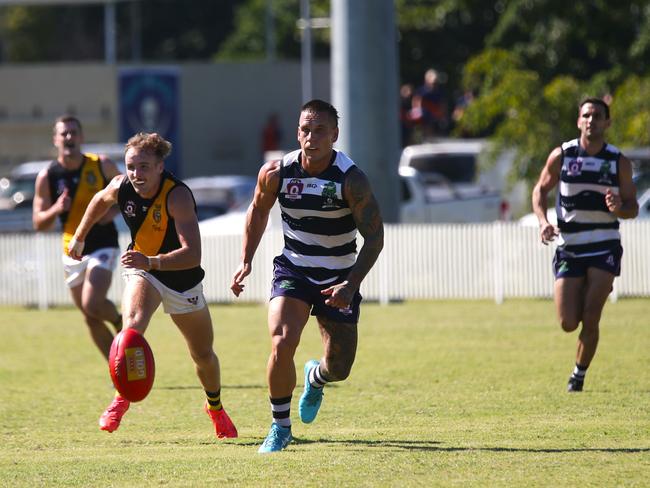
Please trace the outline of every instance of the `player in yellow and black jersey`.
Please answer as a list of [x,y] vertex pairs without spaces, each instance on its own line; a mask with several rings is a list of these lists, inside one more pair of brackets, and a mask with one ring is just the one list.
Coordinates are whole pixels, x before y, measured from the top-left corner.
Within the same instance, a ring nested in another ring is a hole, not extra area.
[[[188,187],[164,169],[164,160],[171,150],[171,144],[157,134],[140,133],[132,137],[126,145],[126,176],[117,176],[106,188],[95,195],[89,205],[69,244],[70,255],[75,258],[81,257],[91,228],[116,202],[131,232],[132,240],[128,250],[121,257],[126,282],[122,303],[125,328],[133,328],[144,334],[154,313],[161,303],[185,338],[196,366],[197,374],[206,394],[205,409],[214,424],[217,437],[237,437],[237,431],[221,404],[221,389],[219,361],[213,349],[213,331],[211,317],[202,291],[201,242],[194,198]],[[118,394],[100,419],[100,428],[111,432],[118,428],[122,417],[129,406],[129,402]]]
[[119,173],[115,164],[105,157],[81,152],[83,133],[80,121],[72,116],[62,116],[56,120],[53,129],[53,143],[57,150],[57,158],[37,176],[33,206],[33,226],[38,231],[51,229],[58,217],[63,231],[63,260],[65,278],[75,304],[82,312],[94,342],[107,360],[114,334],[105,323],[110,321],[118,332],[121,328],[121,319],[114,303],[106,298],[119,253],[117,232],[113,220],[117,212],[116,206],[90,229],[85,250],[80,261],[70,258],[67,254],[68,244],[92,197]]

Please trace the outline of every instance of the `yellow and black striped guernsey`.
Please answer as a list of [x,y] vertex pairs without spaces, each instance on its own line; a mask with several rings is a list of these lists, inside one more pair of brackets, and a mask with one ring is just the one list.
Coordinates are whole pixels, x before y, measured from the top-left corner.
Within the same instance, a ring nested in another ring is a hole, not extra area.
[[[118,196],[118,205],[127,225],[130,229],[132,241],[129,248],[140,252],[148,256],[167,253],[181,247],[173,218],[168,213],[168,196],[172,189],[178,186],[183,186],[189,189],[185,184],[165,169],[162,174],[160,186],[155,196],[149,199],[143,198],[136,193],[130,181],[125,177],[119,189]],[[183,292],[195,286],[202,281],[205,273],[201,266],[185,270],[171,271],[152,270],[149,272],[166,286],[176,291]]]
[[[68,244],[81,220],[90,201],[95,194],[106,186],[108,182],[102,171],[101,162],[98,155],[93,154],[84,154],[84,158],[80,167],[75,170],[68,170],[56,161],[52,161],[47,170],[47,178],[52,202],[54,203],[67,188],[71,203],[69,211],[62,213],[59,217],[63,230],[63,250],[67,254]],[[112,221],[106,224],[96,224],[92,227],[85,240],[84,255],[90,254],[98,249],[110,247],[118,247],[118,239],[116,227]]]

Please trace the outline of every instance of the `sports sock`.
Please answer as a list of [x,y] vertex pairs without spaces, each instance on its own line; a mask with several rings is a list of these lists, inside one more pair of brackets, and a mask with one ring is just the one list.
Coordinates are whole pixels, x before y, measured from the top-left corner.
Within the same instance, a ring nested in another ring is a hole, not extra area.
[[211,392],[205,391],[207,398],[208,404],[208,408],[213,411],[217,411],[222,410],[223,407],[221,402],[220,395],[220,389],[215,392]]
[[273,419],[274,422],[283,427],[287,428],[291,428],[290,409],[292,396],[280,398],[270,398],[271,407]]
[[308,376],[310,385],[315,388],[320,389],[324,387],[329,381],[322,373],[320,368],[320,364],[314,367],[309,371]]
[[576,363],[574,370],[572,374],[572,377],[579,380],[584,380],[588,366],[582,366]]

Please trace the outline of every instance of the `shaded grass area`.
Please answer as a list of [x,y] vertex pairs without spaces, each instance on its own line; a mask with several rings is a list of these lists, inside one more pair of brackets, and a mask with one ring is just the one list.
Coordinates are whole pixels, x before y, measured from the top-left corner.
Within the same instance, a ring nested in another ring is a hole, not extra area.
[[222,482],[232,486],[537,486],[646,486],[650,475],[650,337],[647,300],[628,300],[607,304],[602,322],[601,343],[581,394],[567,394],[564,389],[574,361],[576,334],[564,334],[556,323],[552,302],[544,300],[509,301],[500,306],[485,301],[426,301],[382,306],[366,303],[362,310],[358,357],[349,380],[327,387],[319,418],[311,426],[299,423],[296,404],[302,389],[302,363],[321,354],[320,338],[314,321],[307,326],[296,359],[299,385],[293,398],[294,442],[285,452],[262,457],[255,452],[271,425],[264,372],[269,348],[265,307],[256,305],[216,306],[211,308],[222,371],[222,398],[241,435],[237,440],[217,440],[201,407],[204,397],[181,336],[168,317],[158,312],[146,333],[158,363],[154,388],[145,401],[132,405],[117,433],[100,432],[96,421],[113,396],[105,363],[93,346],[77,311],[69,308],[44,312],[0,308],[0,486],[205,486]]

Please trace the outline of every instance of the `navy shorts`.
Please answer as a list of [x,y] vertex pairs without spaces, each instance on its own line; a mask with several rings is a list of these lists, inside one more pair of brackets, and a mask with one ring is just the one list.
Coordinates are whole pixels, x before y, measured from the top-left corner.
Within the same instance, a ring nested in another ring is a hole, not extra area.
[[279,256],[274,259],[274,273],[271,292],[271,299],[280,296],[285,296],[295,298],[305,302],[311,306],[311,316],[324,316],[336,322],[351,323],[358,323],[362,298],[361,294],[357,291],[354,296],[352,302],[348,308],[344,309],[334,308],[324,303],[328,296],[321,294],[321,290],[328,288],[337,282],[320,285],[315,284],[310,281],[290,264],[284,256]]
[[594,256],[575,257],[572,253],[568,253],[560,248],[557,249],[553,260],[553,266],[554,274],[556,279],[567,277],[582,277],[586,276],[588,268],[597,268],[610,273],[616,276],[620,276],[621,261],[623,250],[621,246],[616,246],[606,253]]

